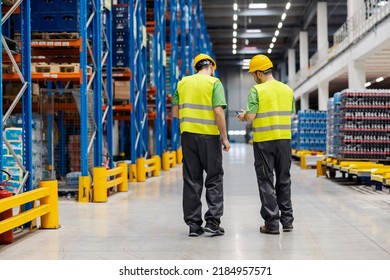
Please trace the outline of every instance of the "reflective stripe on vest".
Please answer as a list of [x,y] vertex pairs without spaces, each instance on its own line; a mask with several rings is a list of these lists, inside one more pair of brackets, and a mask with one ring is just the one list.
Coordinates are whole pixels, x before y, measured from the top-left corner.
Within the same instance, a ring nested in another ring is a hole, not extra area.
[[263,84],[256,85],[255,87],[258,93],[259,103],[259,108],[253,123],[253,142],[260,142],[284,139],[291,139],[291,118],[292,112],[293,92],[289,87],[277,81],[270,81]]
[[212,96],[214,87],[214,83],[219,79],[206,75],[196,74],[191,76],[185,77],[178,83],[179,105],[180,128],[181,132],[188,132],[201,134],[216,135],[220,134],[216,124],[214,112],[212,105]]

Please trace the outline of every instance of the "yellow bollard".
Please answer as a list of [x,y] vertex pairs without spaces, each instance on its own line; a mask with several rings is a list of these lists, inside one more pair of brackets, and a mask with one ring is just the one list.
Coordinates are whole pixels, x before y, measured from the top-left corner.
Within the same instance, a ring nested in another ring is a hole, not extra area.
[[130,164],[130,182],[137,182],[137,169],[136,164]]
[[152,171],[152,176],[154,176],[155,177],[160,175],[161,167],[161,160],[159,156],[155,155],[154,157],[153,155],[151,159],[155,161],[155,166],[156,166],[155,170]]
[[57,180],[44,180],[39,183],[39,188],[48,188],[49,190],[49,195],[40,199],[40,203],[41,205],[48,204],[50,209],[49,213],[46,214],[41,216],[41,227],[45,229],[56,229],[60,227],[59,222],[58,199],[58,184]]
[[90,177],[88,176],[80,176],[79,179],[78,198],[78,202],[89,202],[90,200],[90,194],[91,186]]
[[179,164],[182,163],[183,156],[182,152],[182,148],[178,148],[176,152],[177,163]]
[[140,182],[145,182],[146,178],[146,169],[145,171],[146,159],[142,157],[136,160],[137,177],[137,181]]
[[117,166],[122,168],[123,170],[120,176],[122,176],[123,182],[120,184],[118,184],[118,192],[127,192],[128,190],[128,165],[124,162],[119,162],[117,165]]
[[95,167],[93,170],[93,179],[94,183],[93,194],[93,202],[107,202],[107,172],[106,167]]
[[170,152],[172,153],[172,167],[175,167],[177,163],[176,164],[177,156],[175,151]]
[[164,152],[162,155],[162,169],[165,171],[169,171],[170,167],[170,156],[169,152]]

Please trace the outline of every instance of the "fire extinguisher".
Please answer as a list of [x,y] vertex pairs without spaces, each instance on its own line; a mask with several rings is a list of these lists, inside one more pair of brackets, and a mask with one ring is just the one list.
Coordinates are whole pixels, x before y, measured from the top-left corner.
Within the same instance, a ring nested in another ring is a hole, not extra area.
[[[13,196],[11,195],[13,194],[9,191],[4,189],[6,185],[7,181],[12,179],[12,177],[9,173],[4,170],[0,170],[0,172],[4,172],[8,175],[8,179],[0,182],[0,199],[1,199]],[[0,234],[0,244],[8,244],[12,243],[13,239],[13,231],[12,229]],[[0,221],[7,219],[12,217],[13,215],[12,209],[8,209],[3,212],[0,213]]]

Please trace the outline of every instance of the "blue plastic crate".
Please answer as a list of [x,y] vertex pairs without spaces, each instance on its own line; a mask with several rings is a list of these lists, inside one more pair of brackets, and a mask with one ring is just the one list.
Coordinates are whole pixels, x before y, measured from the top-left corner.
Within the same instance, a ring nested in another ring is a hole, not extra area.
[[58,24],[61,31],[70,32],[77,32],[79,28],[79,14],[76,12],[64,12],[59,14]]
[[38,17],[39,24],[38,22],[39,28],[39,32],[58,32],[59,28],[59,16],[57,13],[51,12],[46,12],[44,13],[39,13],[39,19]]
[[56,0],[59,1],[59,11],[62,12],[77,12],[79,9],[79,1],[77,0]]
[[30,1],[31,5],[31,12],[54,12],[58,11],[59,7],[59,4],[60,0],[33,0],[35,1]]

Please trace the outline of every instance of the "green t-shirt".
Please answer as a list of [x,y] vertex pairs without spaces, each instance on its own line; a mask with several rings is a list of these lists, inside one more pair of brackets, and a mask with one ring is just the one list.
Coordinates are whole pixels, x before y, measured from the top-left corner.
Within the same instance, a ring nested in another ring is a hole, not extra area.
[[[255,87],[252,87],[249,94],[248,99],[246,113],[251,114],[256,114],[258,111],[259,102],[258,95],[257,91]],[[295,98],[293,98],[292,107],[292,112],[295,113]]]
[[[227,104],[226,102],[224,90],[222,83],[219,80],[214,83],[212,98],[212,106],[215,107],[220,106],[225,109]],[[173,105],[178,105],[179,103],[179,97],[178,90],[176,90],[173,97]]]

